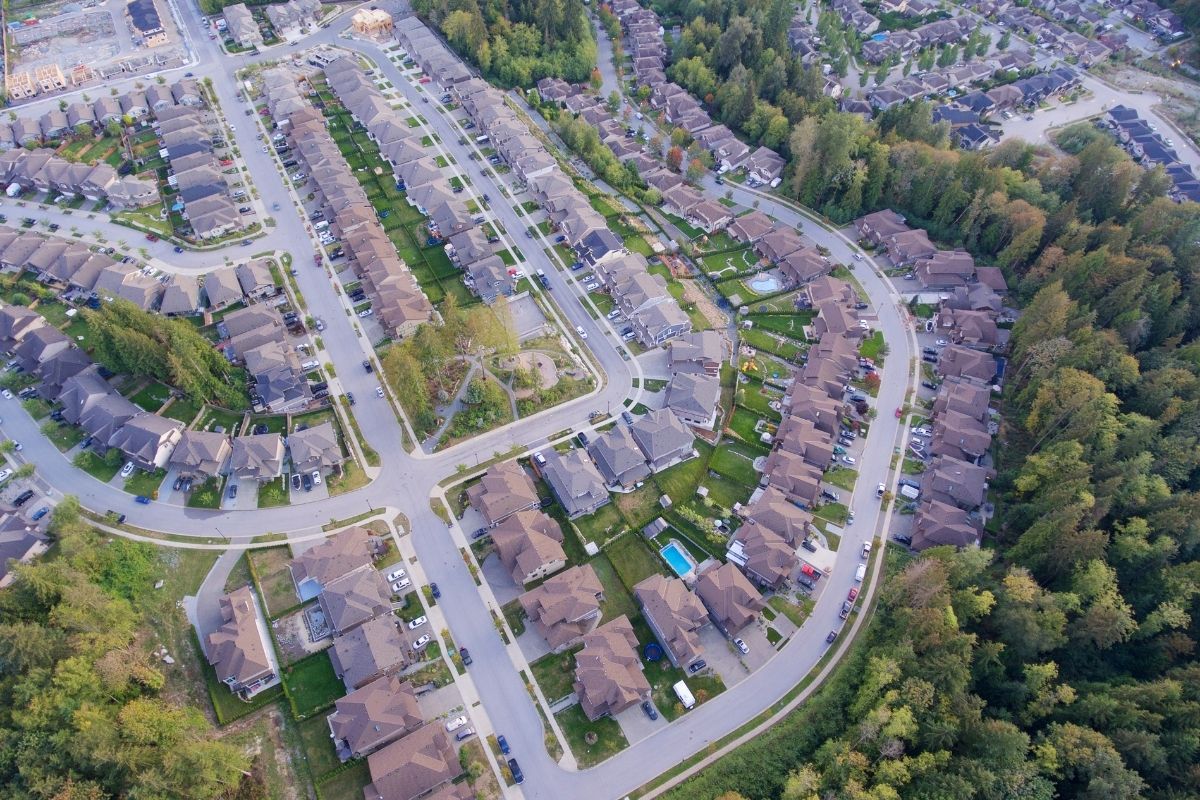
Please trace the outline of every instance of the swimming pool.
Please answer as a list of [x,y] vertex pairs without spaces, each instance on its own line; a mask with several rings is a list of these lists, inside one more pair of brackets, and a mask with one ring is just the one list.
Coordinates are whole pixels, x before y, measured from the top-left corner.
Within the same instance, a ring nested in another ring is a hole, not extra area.
[[748,281],[748,286],[756,292],[762,294],[771,293],[779,290],[780,286],[778,279],[773,276],[767,275],[754,278]]
[[659,551],[662,556],[677,575],[682,578],[694,572],[696,568],[696,564],[680,543],[673,539]]

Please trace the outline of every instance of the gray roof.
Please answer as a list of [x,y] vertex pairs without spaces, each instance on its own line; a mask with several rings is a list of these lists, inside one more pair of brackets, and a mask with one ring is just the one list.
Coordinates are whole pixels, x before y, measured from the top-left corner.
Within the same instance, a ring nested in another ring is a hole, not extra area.
[[390,589],[382,575],[368,564],[325,584],[320,599],[320,604],[335,635],[339,635],[372,618],[390,612]]
[[618,425],[596,437],[588,447],[588,451],[606,482],[610,484],[630,485],[645,478],[650,472],[644,455],[635,442],[627,426]]
[[680,456],[690,452],[695,438],[690,429],[680,421],[670,409],[665,408],[650,411],[631,425],[632,437],[649,462],[655,462],[668,458]]
[[717,407],[720,394],[719,378],[704,375],[680,373],[673,378],[668,388],[668,405],[671,409],[697,417],[708,417]]
[[345,460],[331,421],[326,421],[318,425],[302,431],[293,432],[289,437],[288,442],[293,471],[306,472],[321,469],[326,469],[340,464]]
[[284,452],[282,440],[278,433],[235,437],[233,441],[230,465],[230,473],[241,478],[270,479],[278,476],[281,472]]
[[218,474],[232,450],[229,438],[226,434],[207,431],[189,431],[184,432],[171,457],[169,465],[187,471],[192,471],[208,476],[214,476]]
[[547,459],[547,463],[541,471],[570,516],[582,513],[608,500],[608,492],[603,478],[583,450],[572,450],[565,453],[552,453]]

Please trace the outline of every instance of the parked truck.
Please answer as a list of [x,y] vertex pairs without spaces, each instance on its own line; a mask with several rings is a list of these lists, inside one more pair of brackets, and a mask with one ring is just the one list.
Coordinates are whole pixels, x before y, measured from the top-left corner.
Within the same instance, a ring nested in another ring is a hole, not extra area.
[[696,701],[693,695],[690,691],[685,682],[682,680],[674,684],[673,689],[678,698],[685,709],[690,709],[695,706]]

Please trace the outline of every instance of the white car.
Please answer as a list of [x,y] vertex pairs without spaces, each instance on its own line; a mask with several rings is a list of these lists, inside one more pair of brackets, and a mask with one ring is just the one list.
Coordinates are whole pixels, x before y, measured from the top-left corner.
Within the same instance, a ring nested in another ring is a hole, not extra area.
[[13,448],[15,451],[19,451],[23,450],[23,445],[19,441],[13,440]]
[[390,582],[396,581],[406,576],[406,571],[403,569],[398,569],[393,571],[388,574],[386,579]]
[[411,630],[426,624],[428,620],[426,616],[422,615],[414,619],[408,623],[408,628]]
[[863,260],[863,255],[860,253],[855,252],[853,256],[854,259],[859,261]]
[[847,455],[843,455],[841,459],[843,463],[850,465],[856,464],[856,460],[853,456]]
[[3,389],[5,390],[0,391],[0,396],[3,396],[4,399],[12,399],[13,395],[8,389]]
[[749,654],[749,648],[747,644],[741,638],[737,638],[732,641],[738,649],[742,654]]
[[381,398],[384,397],[384,391],[382,387],[376,387],[376,392],[377,396]]
[[576,331],[579,336],[583,339],[587,339],[588,335],[586,331],[580,326],[576,326]]
[[369,317],[373,315],[373,308],[368,308],[358,313],[359,318],[365,318]]
[[882,498],[886,491],[885,484],[881,483],[877,486],[876,493],[878,497]]
[[321,476],[319,470],[314,470],[311,475],[312,479],[314,485],[321,485]]
[[134,469],[134,464],[131,462],[127,462],[122,468],[119,475],[123,478],[127,478],[133,473]]
[[421,636],[415,641],[414,641],[412,646],[414,650],[419,650],[426,646],[431,641],[431,636],[427,634]]
[[394,593],[398,593],[406,589],[411,586],[411,581],[407,578],[403,578],[392,584],[392,590]]
[[584,289],[588,291],[593,291],[599,288],[599,284],[593,281],[586,284]]
[[10,469],[4,469],[0,471],[0,482],[7,480],[14,472]]
[[464,716],[459,716],[447,721],[446,726],[446,730],[450,732],[454,731],[467,724],[467,718]]
[[924,426],[916,428],[911,431],[916,435],[920,436],[925,437],[931,436],[931,429],[927,427]]
[[943,338],[938,338],[936,341],[936,346],[943,347],[948,345],[948,341]]

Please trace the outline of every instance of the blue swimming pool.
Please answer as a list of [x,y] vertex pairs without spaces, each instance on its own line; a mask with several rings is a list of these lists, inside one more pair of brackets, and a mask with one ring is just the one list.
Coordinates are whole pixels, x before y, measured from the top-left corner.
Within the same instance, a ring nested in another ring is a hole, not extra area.
[[780,284],[778,279],[773,276],[765,275],[751,279],[747,283],[752,290],[761,294],[767,294],[775,292],[780,289]]
[[677,575],[682,578],[693,572],[697,566],[680,543],[675,540],[671,540],[659,551],[662,556]]

